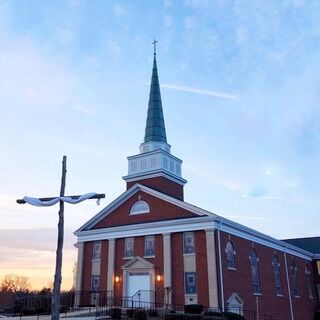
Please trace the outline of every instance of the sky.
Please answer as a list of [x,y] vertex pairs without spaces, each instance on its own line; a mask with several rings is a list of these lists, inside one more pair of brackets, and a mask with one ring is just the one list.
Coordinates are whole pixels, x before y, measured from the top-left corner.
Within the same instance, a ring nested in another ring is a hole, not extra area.
[[0,181],[0,278],[9,273],[27,276],[35,289],[50,285],[53,281],[58,215],[58,206],[42,208],[16,204],[16,199],[28,196],[42,197],[59,195],[62,157],[67,154],[67,177],[66,194],[105,193],[106,197],[98,208],[94,200],[65,206],[65,234],[62,287],[67,290],[72,284],[72,268],[76,260],[74,231],[126,189],[122,177],[127,174],[127,157],[138,153],[144,134],[153,56],[152,40],[157,39],[157,62],[168,141],[172,146],[172,154],[183,160],[183,177],[188,180],[185,189],[185,201],[280,239],[296,237],[319,236],[320,142],[320,2],[309,0],[275,1],[225,0],[104,1],[94,0],[36,1],[2,0],[0,6]]

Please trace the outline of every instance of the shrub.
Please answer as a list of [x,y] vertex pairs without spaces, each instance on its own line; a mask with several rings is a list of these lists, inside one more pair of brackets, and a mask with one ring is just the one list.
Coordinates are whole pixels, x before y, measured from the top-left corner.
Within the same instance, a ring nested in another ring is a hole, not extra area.
[[227,320],[227,318],[226,318],[222,315],[218,316],[220,315],[214,316],[215,315],[210,316],[210,315],[208,316],[204,316],[200,319],[205,320]]
[[147,318],[147,312],[145,310],[141,309],[137,309],[136,311],[135,309],[134,316],[135,320],[146,320]]
[[201,314],[201,313],[203,310],[203,305],[199,304],[188,304],[190,305],[185,305],[184,308],[185,313],[192,314]]
[[314,319],[315,320],[320,320],[320,310],[318,310],[315,312]]
[[167,315],[166,313],[165,320],[184,320],[186,319],[186,315],[181,313],[168,313]]
[[121,308],[111,308],[111,310],[110,314],[112,319],[121,319]]
[[245,317],[239,314],[231,312],[225,312],[223,313],[225,317],[229,320],[245,320]]
[[157,317],[158,315],[158,311],[155,309],[149,309],[148,312],[149,316],[152,317]]
[[127,309],[126,312],[126,316],[129,318],[133,318],[134,316],[135,309],[131,308],[129,309]]
[[220,312],[216,311],[204,311],[202,314],[203,317],[215,317],[220,316],[220,317],[224,315]]

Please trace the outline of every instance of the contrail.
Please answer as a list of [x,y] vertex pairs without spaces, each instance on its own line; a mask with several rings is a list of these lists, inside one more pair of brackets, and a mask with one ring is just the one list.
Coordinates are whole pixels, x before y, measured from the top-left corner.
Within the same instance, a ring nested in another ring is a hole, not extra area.
[[222,92],[218,92],[209,90],[202,89],[190,87],[177,85],[173,84],[161,84],[161,87],[164,88],[181,91],[210,96],[226,99],[237,100],[239,99],[239,96],[232,94]]

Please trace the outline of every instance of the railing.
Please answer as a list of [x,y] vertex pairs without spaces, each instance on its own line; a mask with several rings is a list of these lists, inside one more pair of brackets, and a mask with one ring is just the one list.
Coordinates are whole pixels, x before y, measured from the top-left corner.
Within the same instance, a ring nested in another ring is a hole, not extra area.
[[[83,291],[65,293],[61,294],[60,306],[61,304],[60,312],[66,315],[69,313],[78,317],[84,317],[89,315],[97,319],[102,318],[109,318],[114,317],[118,319],[120,312],[120,317],[127,318],[133,318],[136,311],[143,311],[150,316],[156,316],[163,320],[167,314],[173,312],[183,314],[185,308],[184,304],[166,305],[159,297],[157,302],[156,292],[152,291],[146,291],[142,290],[137,292],[131,297],[114,297],[112,291]],[[21,317],[29,315],[35,315],[39,316],[51,314],[51,293],[31,296],[17,299],[14,309],[14,314]],[[235,310],[229,308],[225,310],[208,308],[204,307],[204,311],[231,312],[241,314],[248,320],[276,320],[278,315],[260,315],[257,317],[256,311],[236,308]],[[145,295],[149,298],[146,300],[142,299]],[[118,312],[116,317],[112,312]]]

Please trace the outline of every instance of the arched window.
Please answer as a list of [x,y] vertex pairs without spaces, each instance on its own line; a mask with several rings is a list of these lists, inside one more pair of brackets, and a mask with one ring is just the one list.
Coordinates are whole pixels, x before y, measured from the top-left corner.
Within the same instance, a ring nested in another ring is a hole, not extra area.
[[281,283],[280,266],[279,260],[278,259],[276,255],[275,254],[272,258],[272,264],[274,272],[275,284],[276,293],[277,295],[281,295],[282,294]]
[[294,259],[292,259],[291,262],[290,268],[290,272],[292,284],[292,288],[293,294],[295,297],[299,297],[298,281],[297,277],[297,273],[298,269],[296,265],[296,263]]
[[256,249],[253,249],[250,254],[249,258],[250,262],[252,276],[253,288],[253,293],[256,294],[261,294],[260,278],[259,273],[259,259],[255,250]]
[[135,202],[131,208],[130,213],[130,215],[141,214],[149,213],[150,212],[150,208],[147,202],[143,201],[144,200],[140,200],[136,202]]
[[312,300],[313,296],[312,288],[311,273],[310,268],[308,264],[306,264],[305,269],[306,284],[307,288],[307,292],[308,298],[311,298]]
[[233,245],[231,241],[228,241],[226,245],[226,249],[225,250],[227,257],[227,265],[228,269],[235,269],[235,253]]

